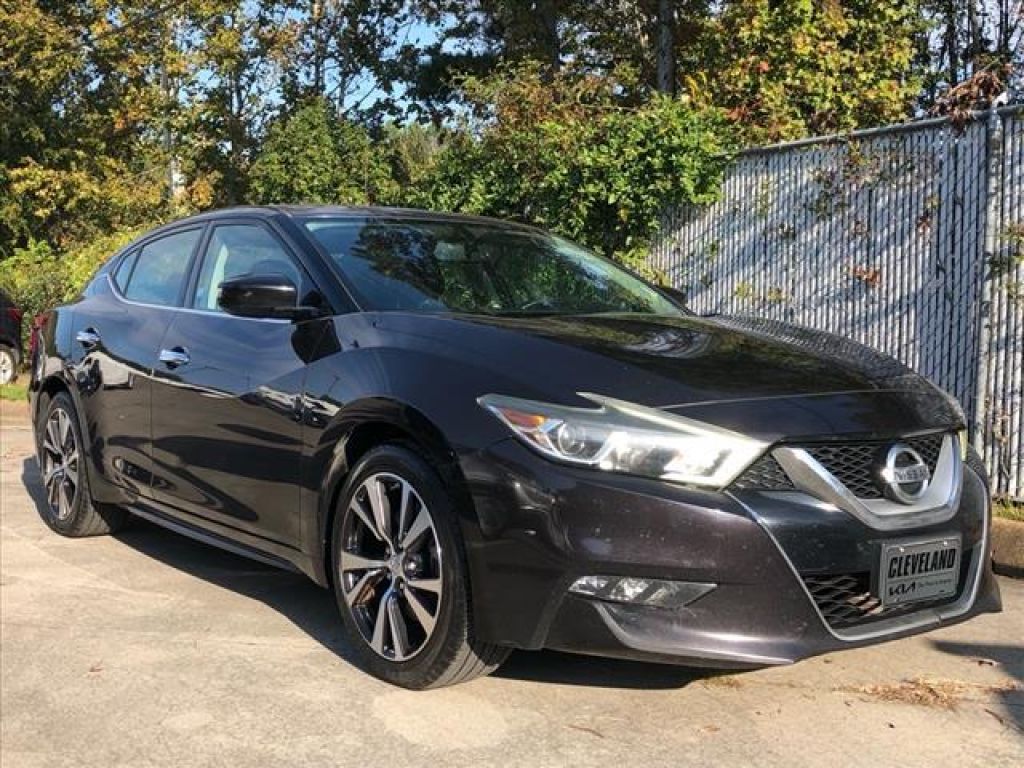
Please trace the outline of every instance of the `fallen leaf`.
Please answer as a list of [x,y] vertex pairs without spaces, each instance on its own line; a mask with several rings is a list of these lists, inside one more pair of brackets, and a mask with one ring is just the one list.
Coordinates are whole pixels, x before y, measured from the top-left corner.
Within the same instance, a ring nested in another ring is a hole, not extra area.
[[1007,681],[993,685],[985,685],[949,680],[915,678],[892,684],[870,685],[838,688],[840,692],[863,694],[885,701],[954,710],[968,692],[975,690],[990,694],[1006,693],[1021,690],[1023,686],[1012,681]]

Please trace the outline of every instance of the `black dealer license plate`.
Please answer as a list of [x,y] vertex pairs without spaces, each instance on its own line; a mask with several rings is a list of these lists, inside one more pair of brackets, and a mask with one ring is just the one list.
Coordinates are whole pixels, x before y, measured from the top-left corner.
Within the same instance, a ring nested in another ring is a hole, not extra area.
[[883,548],[880,571],[880,596],[883,606],[936,599],[956,594],[960,568],[961,541],[958,536],[927,541],[908,541],[886,543]]

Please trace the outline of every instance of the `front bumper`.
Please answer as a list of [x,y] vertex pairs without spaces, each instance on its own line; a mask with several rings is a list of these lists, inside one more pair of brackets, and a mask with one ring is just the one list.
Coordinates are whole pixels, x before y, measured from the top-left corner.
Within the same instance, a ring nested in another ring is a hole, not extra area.
[[[992,575],[987,534],[989,505],[982,481],[967,468],[957,514],[942,524],[884,533],[801,494],[757,492],[710,493],[648,480],[555,466],[510,438],[462,461],[477,515],[463,525],[471,574],[477,631],[484,640],[522,648],[548,648],[613,657],[725,668],[787,664],[805,657],[904,636],[961,621],[979,613],[1001,610],[998,587]],[[844,627],[831,626],[808,590],[804,579],[822,574],[874,574],[886,540],[950,536],[961,536],[964,563],[957,595],[949,600]],[[569,593],[570,584],[585,575],[631,576],[716,584],[716,589],[682,608],[671,609],[602,601]]]

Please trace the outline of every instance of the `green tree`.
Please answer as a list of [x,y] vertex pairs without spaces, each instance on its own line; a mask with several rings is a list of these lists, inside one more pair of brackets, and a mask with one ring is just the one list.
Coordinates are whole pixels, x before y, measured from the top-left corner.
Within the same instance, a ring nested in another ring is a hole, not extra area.
[[511,71],[487,80],[467,82],[467,92],[478,106],[493,109],[493,117],[476,131],[459,133],[448,142],[413,200],[427,207],[492,215],[537,223],[633,265],[639,264],[665,206],[686,202],[702,203],[714,199],[732,147],[729,130],[719,111],[699,108],[660,94],[641,106],[622,105],[619,95],[628,84],[613,78],[559,74],[550,80],[535,67]]
[[404,92],[403,79],[415,66],[419,56],[419,48],[412,32],[424,20],[414,0],[289,0],[282,57],[281,77],[284,102],[289,106],[302,103],[311,98],[322,98],[332,103],[337,113],[353,119],[362,118],[376,122],[403,114],[399,103]]
[[384,159],[374,147],[366,130],[356,124],[335,117],[332,105],[322,100],[314,100],[289,115],[283,116],[270,125],[266,139],[249,172],[250,200],[257,203],[331,203],[364,204],[373,202],[390,192],[390,175]]
[[167,165],[151,116],[162,113],[162,95],[154,73],[154,62],[159,61],[162,39],[160,21],[143,2],[107,2],[102,0],[63,2],[0,0],[0,143],[0,258],[34,239],[60,245],[154,217],[165,207],[163,179]]
[[192,197],[202,206],[238,204],[247,200],[248,171],[269,116],[273,115],[271,99],[280,82],[280,68],[288,65],[281,57],[288,37],[287,4],[276,0],[197,0],[180,20],[183,30],[181,35],[186,45],[187,66],[178,88],[178,97],[185,105],[180,126],[184,140],[180,148],[184,172],[187,177]]
[[925,30],[916,3],[903,0],[793,0],[787,3],[770,0],[739,0],[728,3],[712,30],[714,41],[709,48],[710,68],[699,77],[689,78],[690,95],[723,106],[738,125],[745,127],[747,141],[756,143],[838,132],[902,120],[910,115],[922,81],[914,66],[918,38]]
[[422,186],[435,166],[440,153],[444,132],[431,126],[414,122],[404,125],[390,123],[383,126],[376,146],[387,164],[390,177],[389,191],[381,196],[381,202],[397,205],[407,204]]

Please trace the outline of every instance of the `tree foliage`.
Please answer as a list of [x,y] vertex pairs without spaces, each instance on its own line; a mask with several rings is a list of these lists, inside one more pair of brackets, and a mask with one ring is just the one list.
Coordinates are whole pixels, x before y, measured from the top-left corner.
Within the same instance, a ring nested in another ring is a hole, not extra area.
[[9,283],[15,269],[32,271],[18,290],[27,296],[48,285],[57,293],[74,288],[87,270],[66,264],[93,265],[97,252],[83,246],[192,211],[245,202],[370,202],[475,211],[539,223],[637,264],[664,204],[710,197],[731,146],[869,126],[935,111],[955,115],[987,104],[1021,74],[1024,29],[1016,0],[634,0],[167,0],[0,0],[0,263]]
[[159,111],[159,88],[149,67],[157,43],[143,2],[78,2],[52,3],[0,0],[0,133],[0,258],[11,254],[14,247],[35,237],[57,246],[106,232],[149,216],[161,204],[160,186],[151,184],[160,148],[149,141],[152,114]]
[[618,96],[621,83],[614,79],[560,74],[548,79],[537,67],[505,73],[492,79],[468,82],[465,87],[476,108],[493,110],[493,117],[477,136],[464,131],[453,136],[412,201],[426,207],[473,212],[536,223],[591,246],[605,254],[636,262],[638,253],[651,237],[665,206],[683,202],[707,202],[715,197],[731,146],[725,121],[715,109],[700,109],[663,95],[636,107],[624,106]]
[[754,143],[845,131],[860,127],[897,121],[909,113],[920,90],[920,79],[914,75],[911,66],[916,53],[915,40],[922,23],[912,4],[902,0],[794,0],[780,4],[769,0],[731,3],[716,23],[714,58],[721,62],[697,88],[712,94],[716,103],[726,108],[734,121],[746,127],[746,137]]
[[331,105],[323,100],[316,100],[273,122],[249,173],[250,199],[255,203],[294,202],[347,204],[366,204],[378,201],[387,192],[390,182],[389,170],[381,155],[374,146],[366,129],[349,121],[335,117]]

